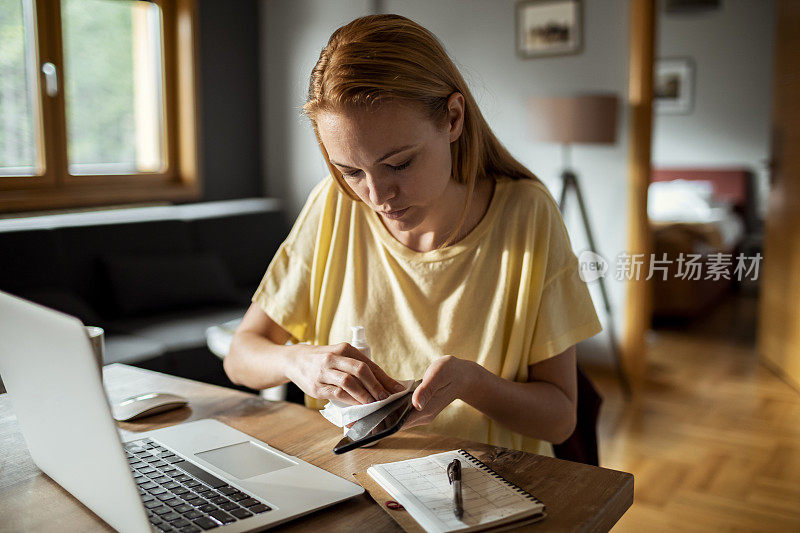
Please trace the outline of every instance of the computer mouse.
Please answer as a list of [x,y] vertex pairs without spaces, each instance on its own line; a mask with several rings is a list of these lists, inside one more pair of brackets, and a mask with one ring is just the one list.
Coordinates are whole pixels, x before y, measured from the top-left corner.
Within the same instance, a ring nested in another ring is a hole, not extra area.
[[180,396],[168,393],[153,392],[138,395],[126,399],[112,405],[112,410],[114,418],[118,421],[128,421],[137,419],[171,410],[180,408],[188,404],[188,400]]

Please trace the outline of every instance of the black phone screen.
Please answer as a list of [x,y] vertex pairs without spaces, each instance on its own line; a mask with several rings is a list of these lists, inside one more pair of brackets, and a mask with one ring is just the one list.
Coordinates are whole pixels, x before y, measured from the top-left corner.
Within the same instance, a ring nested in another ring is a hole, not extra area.
[[346,452],[381,439],[398,431],[413,410],[412,397],[414,391],[422,381],[418,379],[405,395],[382,407],[376,411],[355,422],[345,435],[334,448],[334,453],[338,454]]

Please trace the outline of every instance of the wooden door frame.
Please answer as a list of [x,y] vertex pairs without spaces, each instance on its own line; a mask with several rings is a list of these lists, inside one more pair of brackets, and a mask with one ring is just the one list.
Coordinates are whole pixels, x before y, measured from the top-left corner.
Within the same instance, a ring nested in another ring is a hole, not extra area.
[[800,137],[795,124],[798,119],[797,106],[793,105],[800,66],[800,57],[797,53],[798,29],[800,25],[800,6],[793,0],[777,0],[775,8],[775,17],[771,114],[770,171],[769,203],[765,219],[763,249],[764,258],[759,278],[759,304],[756,347],[760,362],[791,386],[800,392],[800,336],[797,332],[797,322],[800,315],[796,307],[796,296],[800,291],[800,284],[792,267],[798,258],[796,232],[800,225],[800,217],[796,213],[799,167],[796,157],[787,158]]

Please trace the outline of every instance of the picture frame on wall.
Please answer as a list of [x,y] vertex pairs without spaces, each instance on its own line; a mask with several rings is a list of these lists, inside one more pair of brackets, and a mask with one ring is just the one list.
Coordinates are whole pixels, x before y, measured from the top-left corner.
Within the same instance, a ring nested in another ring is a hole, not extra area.
[[582,46],[582,0],[520,0],[516,6],[516,30],[517,54],[523,58],[532,58],[580,53]]
[[656,60],[654,76],[654,105],[656,113],[665,114],[691,114],[694,104],[694,95],[695,73],[694,63],[691,58],[685,57],[683,58],[664,58]]

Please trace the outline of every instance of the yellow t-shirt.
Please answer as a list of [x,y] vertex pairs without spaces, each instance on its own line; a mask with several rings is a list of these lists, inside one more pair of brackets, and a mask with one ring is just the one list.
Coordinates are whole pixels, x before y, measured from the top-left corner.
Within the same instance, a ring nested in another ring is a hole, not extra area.
[[[421,378],[429,364],[444,354],[475,361],[494,374],[511,381],[527,382],[529,366],[559,353],[602,330],[585,283],[579,278],[577,262],[558,208],[543,184],[533,180],[499,180],[485,216],[465,238],[451,246],[427,252],[412,251],[395,239],[383,225],[378,214],[343,194],[330,176],[314,188],[289,235],[270,264],[253,300],[297,342],[326,345],[350,341],[350,326],[364,325],[373,360],[395,379]],[[421,429],[514,449],[552,455],[552,445],[511,431],[458,399],[442,411],[432,423]],[[307,397],[307,405],[321,409],[324,403]]]

